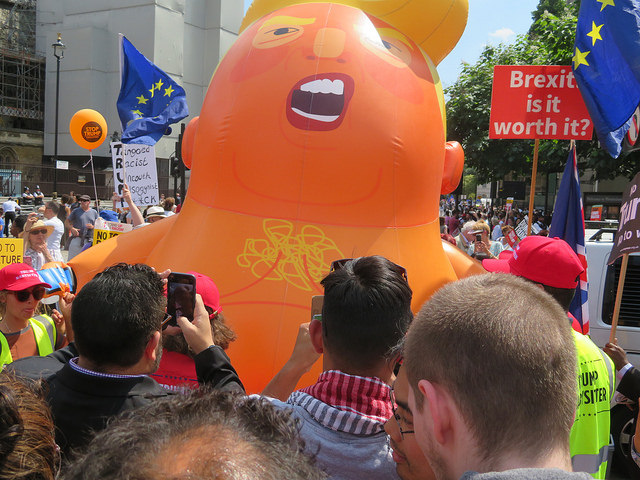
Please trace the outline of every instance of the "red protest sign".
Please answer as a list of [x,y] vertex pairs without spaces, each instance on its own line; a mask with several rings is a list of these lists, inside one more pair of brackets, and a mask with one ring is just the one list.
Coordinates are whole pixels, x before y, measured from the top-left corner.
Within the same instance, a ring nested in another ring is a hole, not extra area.
[[570,66],[495,66],[493,82],[489,139],[563,139],[590,140],[593,130],[593,125],[576,83]]

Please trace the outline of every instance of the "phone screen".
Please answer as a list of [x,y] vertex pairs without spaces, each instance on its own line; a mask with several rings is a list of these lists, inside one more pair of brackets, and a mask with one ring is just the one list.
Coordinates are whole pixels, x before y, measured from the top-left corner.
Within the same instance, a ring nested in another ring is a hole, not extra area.
[[480,242],[482,241],[482,237],[481,234],[476,234],[476,242]]
[[194,317],[196,286],[196,280],[193,275],[174,272],[169,275],[167,287],[167,312],[172,318],[168,323],[175,326],[177,317],[182,316],[186,317],[189,321],[193,321]]

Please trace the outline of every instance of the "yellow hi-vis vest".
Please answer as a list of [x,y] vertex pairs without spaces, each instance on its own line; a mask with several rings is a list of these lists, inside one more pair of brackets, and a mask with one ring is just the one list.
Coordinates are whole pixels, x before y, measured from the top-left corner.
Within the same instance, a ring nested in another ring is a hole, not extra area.
[[[40,356],[48,355],[54,351],[57,339],[57,334],[54,321],[49,315],[40,315],[34,318],[30,318],[28,321],[32,328],[38,350]],[[0,370],[7,364],[11,363],[13,360],[6,337],[0,331]]]
[[604,479],[606,474],[610,440],[610,403],[614,388],[615,380],[611,360],[586,336],[573,331],[574,338],[578,360],[578,387],[579,397],[575,420],[570,433],[570,449],[573,471],[590,473],[595,479]]

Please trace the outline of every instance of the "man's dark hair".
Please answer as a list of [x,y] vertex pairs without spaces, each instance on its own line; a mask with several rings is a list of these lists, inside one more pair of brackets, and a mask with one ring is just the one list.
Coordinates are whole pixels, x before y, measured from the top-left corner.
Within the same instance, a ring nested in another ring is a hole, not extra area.
[[22,214],[17,216],[13,222],[17,228],[21,231],[25,230],[24,229],[24,226],[28,217],[27,215]]
[[324,288],[324,302],[322,312],[323,338],[324,347],[335,357],[355,371],[367,370],[386,358],[388,353],[403,337],[413,317],[410,307],[412,295],[411,289],[396,264],[380,256],[372,256],[358,258],[347,262],[340,268],[330,273],[321,282]]
[[46,204],[46,208],[48,208],[52,210],[53,214],[57,216],[60,207],[58,203],[54,201],[48,201]]
[[143,408],[128,412],[118,418],[92,440],[85,453],[78,457],[67,469],[63,480],[99,479],[104,480],[137,479],[252,479],[261,480],[302,479],[319,480],[327,477],[313,466],[313,461],[303,453],[304,444],[298,434],[297,423],[288,411],[275,408],[266,399],[201,388],[187,395],[182,395],[156,401]]
[[143,264],[130,265],[121,263],[108,268],[98,274],[80,290],[73,303],[72,314],[72,325],[75,337],[75,343],[79,353],[97,365],[128,367],[137,363],[142,357],[146,345],[154,333],[161,330],[161,325],[166,305],[166,299],[163,295],[163,284],[160,278],[152,268]]

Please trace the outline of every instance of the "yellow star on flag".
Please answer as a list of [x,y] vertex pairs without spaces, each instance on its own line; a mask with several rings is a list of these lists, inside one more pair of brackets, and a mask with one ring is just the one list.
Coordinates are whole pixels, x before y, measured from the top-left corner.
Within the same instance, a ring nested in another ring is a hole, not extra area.
[[138,101],[138,104],[146,104],[148,100],[143,95],[139,95],[141,96],[136,97]]
[[162,86],[163,86],[163,84],[162,80],[159,80],[155,85],[155,89],[158,91],[160,91]]
[[172,92],[173,94],[173,89],[171,85],[165,89],[164,97],[165,96],[171,96]]
[[155,89],[155,85],[152,85],[152,88],[149,90],[151,94],[151,98],[155,97],[154,96]]
[[572,60],[574,64],[574,70],[575,70],[582,64],[589,66],[589,64],[586,60],[587,55],[591,52],[590,51],[582,52],[577,48],[576,47],[576,52],[572,59]]
[[143,115],[143,113],[139,110],[132,110],[132,113],[136,114],[142,117]]
[[604,24],[602,24],[598,26],[596,26],[595,22],[592,21],[592,30],[586,35],[591,37],[592,39],[592,45],[595,45],[596,41],[599,40],[603,40],[600,31]]
[[597,2],[602,4],[601,10],[599,11],[605,10],[603,9],[607,6],[615,6],[614,0],[597,0]]

